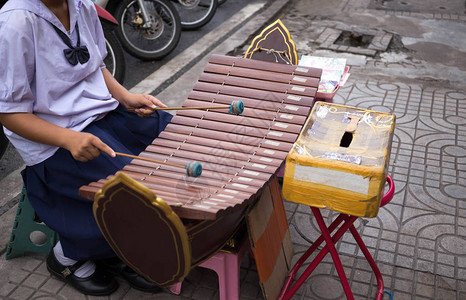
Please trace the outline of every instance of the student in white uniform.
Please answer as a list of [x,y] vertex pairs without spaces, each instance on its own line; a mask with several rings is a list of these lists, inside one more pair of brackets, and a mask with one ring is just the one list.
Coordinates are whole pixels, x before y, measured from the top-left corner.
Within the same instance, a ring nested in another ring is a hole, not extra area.
[[[152,142],[171,120],[171,115],[164,112],[153,113],[148,107],[166,106],[151,95],[132,94],[114,79],[103,63],[106,52],[104,35],[92,0],[9,0],[0,11],[0,121],[4,127],[5,133],[22,157],[27,166],[22,173],[28,198],[41,220],[58,233],[60,242],[56,245],[47,258],[47,267],[52,274],[67,282],[83,293],[93,295],[109,295],[119,287],[113,275],[119,272],[134,287],[144,291],[152,292],[160,290],[156,285],[147,281],[119,261],[103,237],[93,217],[92,202],[77,195],[79,187],[114,173],[128,163],[129,159],[115,156],[115,151],[137,155]],[[135,108],[136,112],[130,112],[127,108]]]

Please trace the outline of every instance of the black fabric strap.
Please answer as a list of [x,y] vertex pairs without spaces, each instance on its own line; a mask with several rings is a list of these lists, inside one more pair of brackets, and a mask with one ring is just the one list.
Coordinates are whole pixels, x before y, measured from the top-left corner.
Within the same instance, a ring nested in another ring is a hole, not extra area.
[[79,261],[74,264],[75,265],[70,266],[66,266],[64,270],[61,271],[62,274],[65,278],[69,276],[74,274],[74,272],[82,266],[86,261]]
[[78,63],[83,64],[89,60],[90,56],[89,52],[86,46],[80,46],[80,36],[78,23],[76,22],[77,42],[76,47],[72,46],[70,38],[60,30],[56,26],[51,23],[51,24],[64,43],[70,48],[63,50],[65,57],[70,64],[74,66]]

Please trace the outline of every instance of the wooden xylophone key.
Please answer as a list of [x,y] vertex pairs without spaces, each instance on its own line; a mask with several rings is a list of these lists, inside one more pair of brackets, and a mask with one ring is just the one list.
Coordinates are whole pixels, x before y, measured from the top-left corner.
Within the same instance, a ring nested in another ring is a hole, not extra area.
[[[283,161],[283,160],[272,157],[265,157],[258,155],[253,155],[253,152],[249,153],[227,150],[222,147],[216,148],[208,147],[203,145],[199,145],[187,143],[183,143],[181,146],[179,142],[169,140],[159,139],[157,144],[148,146],[146,151],[169,155],[175,151],[182,151],[188,154],[185,158],[189,158],[189,153],[198,153],[212,156],[216,159],[221,159],[226,158],[237,161],[250,161],[259,163],[262,162],[275,167],[279,167]],[[232,163],[233,166],[238,165],[238,163]],[[237,146],[237,149],[241,148]],[[262,158],[268,158],[266,159],[260,159]]]
[[317,78],[321,77],[322,70],[320,69],[297,66],[286,65],[273,63],[257,60],[251,61],[253,60],[241,58],[214,54],[210,57],[209,62],[210,63],[222,65],[235,66],[247,68],[257,70],[262,70],[269,71],[286,74],[290,74],[302,76],[307,76]]
[[[176,157],[194,158],[206,165],[206,163],[217,161],[217,162],[224,166],[239,167],[255,172],[262,172],[267,171],[267,173],[272,174],[280,165],[280,160],[272,157],[276,154],[276,151],[260,149],[261,153],[266,154],[266,156],[257,155],[254,157],[252,151],[248,158],[249,162],[244,163],[224,158],[218,159],[219,158],[212,159],[212,153],[216,153],[212,149],[213,144],[211,143],[210,147],[205,147],[199,146],[195,154],[189,152],[195,149],[191,147],[188,152],[183,150],[183,145],[178,145],[175,143],[166,143],[162,144],[149,146],[147,150],[159,153],[172,154]],[[213,128],[209,130],[202,130],[206,137],[212,140],[222,140],[228,139],[226,132],[218,131]],[[187,126],[186,128],[192,131],[184,133],[191,136],[182,137],[179,139],[184,141],[186,137],[193,138],[192,133],[198,132],[199,128],[192,129],[191,127]],[[230,149],[241,149],[242,141],[234,144],[226,140],[227,145],[233,146]],[[181,124],[189,122],[186,118],[182,118],[180,117],[177,122]],[[287,144],[288,148],[282,153],[282,157],[286,155],[286,151],[288,151],[292,144]],[[246,158],[240,150],[235,156]],[[226,156],[231,156],[233,155],[231,150],[227,150]],[[170,124],[165,131],[169,133],[173,124]],[[173,153],[171,148],[166,146],[170,146],[173,148],[178,147]],[[199,120],[200,124],[206,122],[206,120]],[[247,139],[246,146],[248,145],[250,139]],[[172,137],[177,135],[172,133]],[[224,151],[224,149],[219,149],[219,151]],[[209,167],[204,167],[205,171]],[[251,146],[249,150],[253,150]],[[254,144],[257,144],[257,139]]]
[[[145,157],[149,157],[149,153],[154,153],[154,155],[166,155],[175,158],[180,158],[188,160],[193,159],[199,162],[204,166],[204,170],[217,170],[224,173],[232,174],[236,174],[236,168],[244,168],[252,171],[261,172],[267,171],[273,173],[280,164],[272,165],[269,161],[267,165],[260,163],[244,162],[239,160],[223,156],[223,157],[215,155],[216,151],[211,151],[208,153],[204,153],[196,151],[194,152],[183,150],[171,151],[173,150],[165,147],[163,141],[160,141],[159,145],[155,146],[155,145],[150,146],[145,152]],[[234,172],[228,172],[231,168]],[[216,168],[211,168],[211,166],[216,166]]]
[[181,168],[186,170],[186,174],[187,176],[198,177],[202,174],[202,166],[200,163],[192,161],[189,162],[185,165],[174,164],[166,161],[159,161],[152,159],[134,155],[118,152],[114,152],[118,156],[122,156],[134,159],[138,159],[142,160],[149,161],[158,165],[169,165],[173,167]]
[[287,74],[270,71],[252,69],[235,65],[236,66],[230,66],[210,63],[204,68],[204,73],[211,73],[225,76],[242,78],[255,79],[260,79],[261,81],[265,81],[273,83],[283,83],[288,85],[303,86],[309,87],[313,89],[318,85],[320,79],[313,77],[302,76],[298,76],[291,74]]
[[[259,136],[261,135],[265,137],[271,136],[273,140],[279,140],[282,138],[281,134],[288,134],[292,131],[293,127],[288,127],[288,124],[281,123],[269,121],[270,122],[265,122],[263,119],[258,122],[251,122],[255,120],[244,118],[239,119],[245,121],[238,124],[246,124],[244,128],[250,126],[254,132],[257,128],[262,127],[261,133],[259,131]],[[186,116],[194,117],[193,120],[197,117],[201,117],[204,118],[200,122],[204,123],[206,120],[210,119],[205,116],[210,116],[214,120],[220,123],[226,123],[226,118],[231,119],[231,118],[224,115],[209,112],[204,114],[198,114],[195,112],[191,112],[186,114],[181,115]],[[266,151],[262,148],[260,148],[261,154],[257,155],[259,161],[255,161],[259,163],[269,162],[276,167],[280,166],[279,159],[278,160],[272,156],[277,155],[274,150]],[[299,128],[294,127],[294,133],[299,135]],[[267,127],[274,130],[267,131]],[[282,157],[286,157],[286,153],[280,156]],[[282,126],[274,126],[277,124]],[[237,144],[234,148],[238,148]],[[232,124],[233,127],[237,125]],[[291,143],[290,139],[287,141]],[[292,124],[290,125],[297,126]],[[262,125],[260,124],[265,123]]]
[[[270,175],[264,173],[253,171],[246,169],[239,169],[241,170],[229,168],[229,170],[233,170],[233,172],[226,172],[225,167],[218,165],[212,165],[215,167],[212,169],[204,169],[202,175],[199,179],[208,178],[223,180],[226,182],[234,175],[241,177],[249,177],[255,180],[261,181],[263,182],[269,180]],[[152,167],[153,171],[157,172],[160,169],[161,172],[165,172],[165,170],[170,170],[170,172],[174,172],[180,175],[184,175],[178,171],[180,170],[174,170],[167,166],[163,166],[155,170],[155,166],[149,164],[143,161],[136,161],[136,160],[131,163],[139,166],[143,166]],[[180,158],[178,161],[182,161]]]
[[262,139],[267,136],[270,139],[275,140],[279,142],[285,142],[292,143],[296,140],[296,135],[284,132],[279,132],[271,131],[267,129],[263,128],[259,128],[251,126],[247,126],[239,124],[235,124],[212,121],[204,119],[201,121],[195,118],[186,118],[175,116],[170,123],[177,124],[182,124],[188,126],[192,126],[197,128],[202,129],[212,130],[218,132],[218,139],[222,135],[230,135],[234,132],[238,133],[245,137]]
[[[236,116],[230,115],[233,117],[238,117],[236,118],[225,118],[226,115],[208,111],[184,111],[177,114],[177,116],[190,117],[190,118],[207,120],[215,122],[227,122],[232,125],[242,125],[257,128],[276,130],[283,132],[291,133],[295,135],[300,133],[301,126],[295,124],[281,123],[274,120],[261,119],[255,118],[247,118],[240,116]],[[277,122],[280,125],[276,125]]]
[[[174,210],[181,217],[189,218],[194,216],[207,219],[212,219],[216,217],[211,213],[214,211],[222,210],[239,205],[235,199],[249,199],[259,188],[255,189],[252,193],[246,193],[242,191],[223,189],[215,193],[216,190],[212,187],[194,183],[184,184],[176,181],[164,180],[163,177],[146,177],[142,182],[140,179],[141,173],[123,172],[139,182],[141,182],[155,193],[164,199]],[[98,182],[92,183],[88,186],[97,190],[102,188],[103,184],[115,175],[110,175],[108,178],[99,180]],[[193,214],[193,210],[199,212]],[[206,206],[205,200],[208,202]]]
[[[258,192],[283,163],[309,113],[313,105],[321,70],[214,55],[182,107],[208,107],[228,104],[240,100],[244,102],[245,108],[242,116],[229,115],[224,110],[180,110],[159,136],[140,156],[177,164],[184,164],[194,159],[202,163],[203,173],[201,178],[189,178],[178,168],[135,159],[121,170],[139,182],[143,183],[167,202],[180,217],[206,219],[212,219],[227,213],[233,209],[247,205],[257,197]],[[93,193],[114,175],[82,187],[82,194],[92,199]]]
[[[301,105],[310,108],[314,102],[314,97],[312,94],[308,95],[293,95],[293,93],[288,93],[253,89],[249,87],[244,87],[232,86],[220,83],[204,82],[197,82],[194,86],[193,91],[189,94],[189,98],[197,99],[197,97],[202,97],[202,93],[205,93],[212,96],[212,95],[222,103],[224,103],[226,99],[231,99],[231,97],[238,97],[241,99],[252,100],[256,100],[257,105],[260,107],[265,107],[269,102],[274,103],[279,103]],[[254,107],[254,101],[245,102],[245,107]],[[219,95],[216,98],[215,95]]]
[[212,148],[213,147],[218,147],[225,150],[231,150],[246,154],[256,153],[261,156],[284,160],[289,152],[286,151],[272,150],[259,147],[255,146],[245,145],[244,144],[239,147],[238,144],[226,141],[220,141],[202,137],[181,133],[177,133],[165,131],[158,137],[165,139],[172,140],[182,143],[179,145],[185,144],[185,143],[204,146]]
[[[222,182],[220,186],[214,180],[196,180],[184,181],[182,177],[180,182],[168,179],[163,176],[155,174],[152,176],[148,176],[139,172],[135,172],[125,171],[124,173],[139,181],[143,180],[146,185],[155,191],[164,191],[168,190],[176,195],[181,194],[192,196],[195,194],[198,199],[205,199],[215,194],[219,193],[219,189],[226,183]],[[257,188],[252,187],[248,189],[237,190],[234,194],[239,197],[246,198],[257,192]]]
[[[157,153],[164,153],[167,155],[172,155],[172,159],[182,157],[191,158],[195,157],[205,165],[204,170],[208,169],[206,163],[212,163],[217,160],[217,164],[222,170],[226,166],[247,169],[242,171],[250,171],[249,174],[263,172],[268,169],[270,165],[274,166],[268,172],[269,174],[274,172],[280,164],[280,160],[269,157],[263,157],[257,156],[253,158],[259,160],[261,162],[252,160],[252,163],[243,164],[234,160],[224,158],[219,160],[218,158],[214,159],[212,157],[212,148],[210,147],[201,146],[196,149],[191,144],[191,148],[188,148],[189,151],[182,150],[183,146],[187,147],[186,143],[183,145],[179,145],[175,142],[164,142],[163,139],[158,139],[159,143],[156,145],[149,146],[146,151],[147,152],[153,151]],[[219,133],[214,130],[210,130],[205,134],[212,140],[214,140],[212,134],[217,135]],[[225,156],[237,156],[237,158],[242,155],[241,152],[235,154],[231,151]],[[170,124],[165,131],[166,134],[170,133],[170,128],[174,124]],[[186,141],[186,137],[181,137],[178,142]],[[272,156],[276,153],[270,150],[268,156]],[[237,149],[239,145],[234,145],[231,149]],[[172,139],[177,134],[172,133],[171,135]],[[186,123],[185,120],[180,120],[181,123]],[[195,154],[192,153],[193,150],[197,150]],[[191,136],[186,136],[189,138],[194,138]],[[227,144],[232,145],[231,143],[227,142]],[[250,151],[254,149],[250,147]],[[266,150],[262,153],[267,153]],[[223,151],[223,149],[219,149],[219,150]],[[142,155],[148,155],[147,153]],[[153,155],[159,155],[154,153]],[[227,173],[232,173],[227,171]]]
[[239,77],[227,76],[220,75],[209,73],[205,73],[200,76],[199,81],[204,82],[220,84],[237,87],[247,88],[288,94],[292,94],[298,96],[316,96],[317,88],[313,87],[309,87],[293,85],[294,86],[284,83],[275,83],[259,80]]
[[[185,217],[193,213],[192,203],[192,199],[193,195],[197,196],[199,194],[197,189],[193,189],[189,190],[178,187],[175,188],[171,187],[166,187],[160,188],[160,183],[155,184],[150,182],[142,181],[144,182],[138,181],[145,185],[149,188],[155,193],[164,199],[167,203],[173,207],[181,207],[182,205],[183,209],[178,210],[179,215]],[[115,176],[111,174],[108,178],[99,180],[98,182],[94,182],[83,188],[81,188],[81,194],[85,196],[89,193],[95,193],[103,187],[104,183]],[[202,218],[211,219],[215,218],[217,208],[211,208],[207,209],[204,209],[196,214],[197,216]],[[196,207],[194,210],[198,210]]]
[[[309,107],[287,104],[272,103],[274,110],[269,109],[265,109],[259,105],[260,101],[256,101],[258,105],[254,105],[249,104],[243,112],[242,116],[257,119],[273,120],[274,118],[277,120],[302,126],[305,122],[306,118],[310,111]],[[209,97],[213,99],[202,100],[198,100],[190,99],[186,100],[186,105],[207,105],[205,103],[210,103],[210,101],[217,101],[216,96],[213,94]],[[244,99],[246,103],[251,101]]]
[[[163,178],[169,178],[172,180],[180,180],[188,184],[192,182],[203,183],[209,186],[222,186],[226,183],[228,183],[231,176],[209,176],[209,174],[203,176],[195,179],[188,177],[183,177],[180,173],[175,170],[171,170],[168,168],[166,168],[160,171],[163,172]],[[136,172],[140,173],[145,176],[158,176],[161,174],[156,174],[152,166],[149,166],[137,164],[130,164],[125,166],[122,171]],[[263,180],[256,179],[246,180],[241,180],[239,176],[235,177],[237,183],[248,183],[253,186],[259,188],[263,186]],[[219,173],[213,172],[211,175],[216,175]],[[235,179],[230,182],[235,182]]]
[[[212,134],[210,130],[202,128],[197,128],[193,129],[192,127],[181,124],[171,124],[165,129],[169,132],[182,133],[190,135],[208,138],[212,137],[216,140],[222,140],[227,141],[233,143],[246,144],[244,145],[256,146],[260,145],[265,148],[268,148],[272,150],[289,151],[292,147],[287,143],[282,143],[273,141],[269,141],[269,143],[266,141],[261,145],[261,142],[264,141],[262,138],[246,136],[239,134],[231,133],[227,134],[219,132]],[[220,139],[223,137],[225,139]]]
[[[172,124],[184,125],[187,124],[197,127],[193,130],[187,133],[198,134],[203,134],[205,130],[209,130],[206,137],[214,138],[218,140],[224,140],[247,145],[259,145],[264,148],[267,148],[272,150],[289,151],[292,144],[297,136],[286,132],[282,132],[280,127],[279,130],[270,130],[263,128],[252,127],[239,125],[233,125],[221,122],[216,122],[205,120],[200,121],[193,118],[174,118]],[[241,134],[233,134],[228,131],[230,128],[234,128],[234,132],[237,132]],[[267,136],[267,140],[263,138]]]

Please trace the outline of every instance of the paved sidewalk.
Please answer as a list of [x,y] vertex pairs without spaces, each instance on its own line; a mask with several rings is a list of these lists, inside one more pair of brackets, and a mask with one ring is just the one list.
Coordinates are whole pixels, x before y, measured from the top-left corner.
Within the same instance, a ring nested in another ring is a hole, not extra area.
[[[460,10],[451,9],[441,15],[438,1],[424,1],[420,7],[415,7],[416,1],[405,1],[412,11],[403,10],[399,1],[393,1],[393,6],[386,8],[381,4],[389,1],[328,1],[322,5],[316,1],[298,1],[281,20],[292,29],[292,35],[301,54],[340,57],[346,57],[351,66],[349,83],[338,92],[333,102],[362,108],[395,113],[397,118],[389,170],[395,182],[396,192],[392,202],[380,210],[376,219],[360,219],[356,227],[360,233],[382,272],[386,291],[392,293],[394,299],[466,299],[466,93],[464,89],[466,77],[465,42],[466,17],[464,7]],[[351,236],[346,234],[338,246],[346,272],[356,299],[374,299],[377,287],[375,277]],[[327,255],[327,264],[319,266],[299,293],[303,299],[345,299],[335,268]],[[308,207],[287,203],[286,207],[293,233],[293,240],[297,256],[302,253],[317,236],[317,227]],[[371,34],[375,36],[372,45],[365,49],[335,44],[336,39],[345,30],[354,35]],[[384,51],[383,40],[388,35],[393,36],[389,45]],[[336,217],[336,213],[327,212],[328,222]],[[447,1],[452,6],[465,4],[460,1]],[[311,15],[305,8],[314,5]],[[378,45],[373,44],[378,36]]]
[[[386,291],[392,294],[394,299],[466,299],[466,59],[466,20],[464,1],[442,1],[442,6],[433,0],[420,3],[416,1],[336,0],[302,0],[289,2],[280,17],[296,43],[299,54],[311,54],[323,56],[346,57],[351,68],[351,75],[347,84],[339,91],[333,102],[363,108],[396,113],[397,119],[389,170],[395,182],[396,192],[390,204],[380,210],[377,218],[357,220],[356,226],[382,272]],[[7,261],[2,256],[0,260],[0,299],[89,299],[97,297],[84,297],[48,274],[44,261],[44,256],[35,254]],[[117,292],[107,299],[218,299],[218,286],[215,273],[198,267],[185,280],[180,297],[167,292],[155,295],[138,292],[123,283]],[[337,245],[347,276],[356,299],[374,299],[377,284],[369,266],[350,235],[345,235]],[[327,256],[292,299],[346,299],[331,259]],[[285,201],[295,252],[294,262],[318,236],[317,226],[308,207]],[[241,299],[262,299],[254,262],[247,256],[241,266]],[[241,56],[249,42],[246,38],[258,24],[273,21],[274,14],[270,9],[252,21],[256,26],[245,25],[238,34],[244,37],[243,42],[235,46],[223,43],[211,52],[224,54],[234,48],[240,47],[233,55]],[[377,36],[370,49],[334,43],[343,31]],[[161,98],[195,82],[205,63],[201,61],[160,94]],[[12,222],[14,207],[1,217],[1,223]],[[323,210],[326,220],[334,219],[336,213]],[[183,95],[179,95],[179,101],[185,100]],[[284,5],[288,1],[275,1]]]

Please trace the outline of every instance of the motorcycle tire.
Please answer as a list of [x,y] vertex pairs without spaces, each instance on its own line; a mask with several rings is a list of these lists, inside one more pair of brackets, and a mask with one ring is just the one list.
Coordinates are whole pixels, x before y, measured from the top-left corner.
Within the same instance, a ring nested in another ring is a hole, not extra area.
[[0,159],[2,158],[6,151],[9,144],[9,140],[8,139],[5,135],[3,129],[3,128],[0,123]]
[[197,29],[207,24],[211,20],[215,13],[218,6],[218,0],[172,0],[173,4],[177,10],[177,11],[180,16],[182,29],[187,30],[192,30]]
[[125,75],[126,67],[126,63],[122,46],[119,41],[115,33],[115,29],[110,27],[103,24],[103,28],[107,50],[107,55],[104,61],[106,67],[117,81],[121,84],[123,84]]
[[142,28],[143,22],[138,3],[136,0],[123,0],[117,8],[114,15],[119,24],[117,32],[119,39],[123,46],[131,55],[144,60],[152,60],[161,58],[167,55],[175,48],[179,41],[181,33],[181,24],[179,16],[174,6],[167,0],[145,0],[146,9],[151,18],[151,27],[147,29]]

